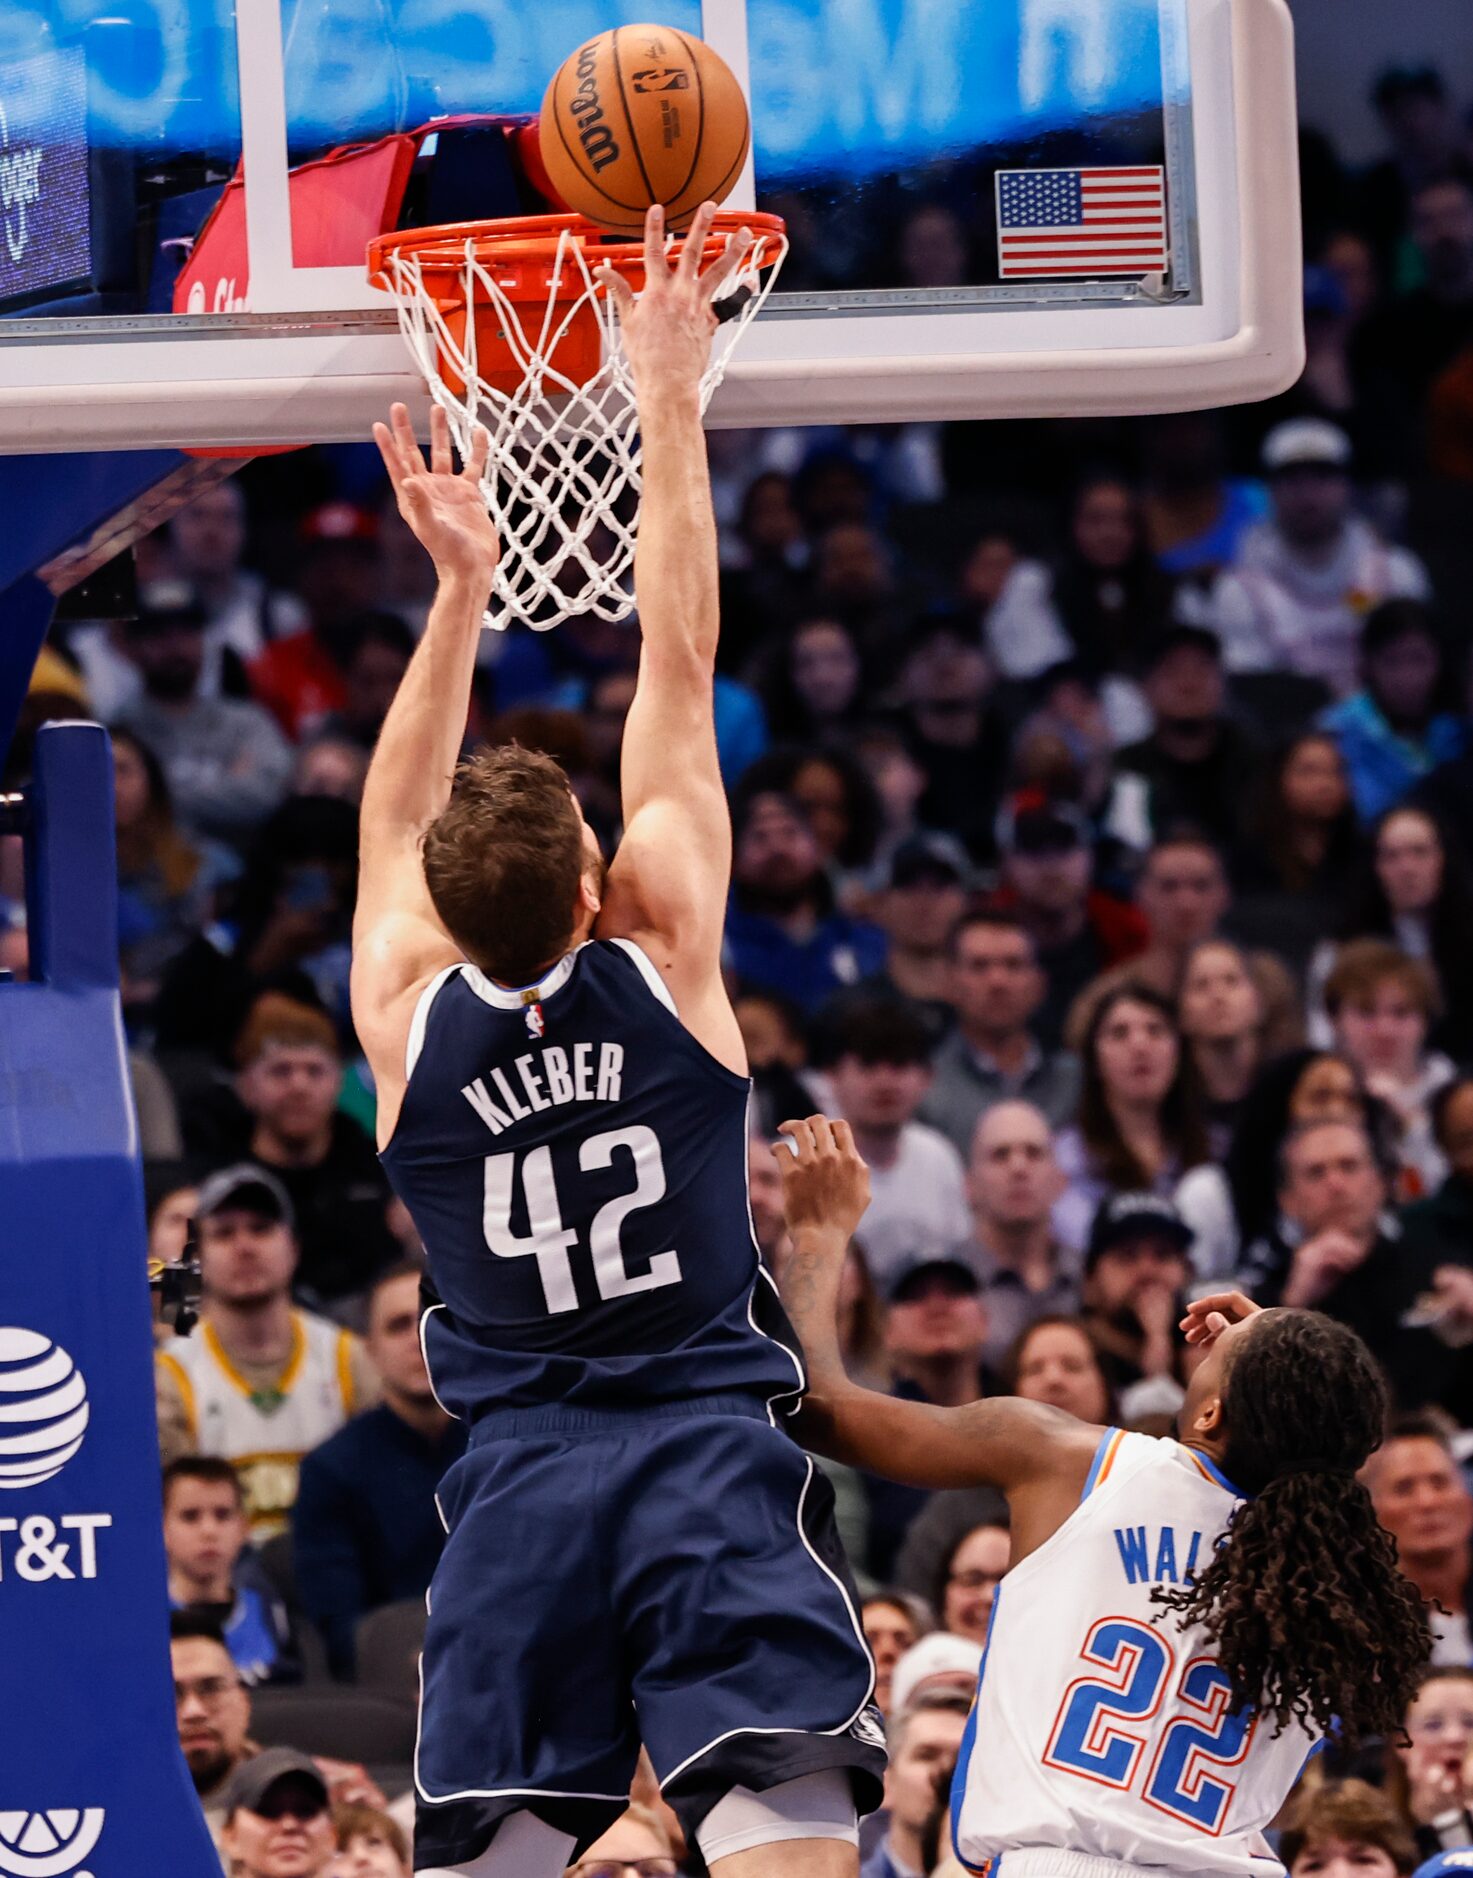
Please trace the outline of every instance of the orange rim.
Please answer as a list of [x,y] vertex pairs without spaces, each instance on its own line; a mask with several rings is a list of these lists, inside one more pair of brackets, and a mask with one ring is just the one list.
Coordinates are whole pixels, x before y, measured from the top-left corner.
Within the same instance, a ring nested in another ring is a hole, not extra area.
[[[463,267],[469,255],[481,264],[553,262],[565,235],[572,235],[587,258],[599,266],[609,266],[631,279],[644,277],[644,239],[614,235],[577,214],[542,214],[405,230],[376,237],[368,245],[369,276],[374,285],[395,290],[388,268],[395,256],[414,257],[425,267]],[[754,236],[782,240],[786,224],[776,215],[719,210],[703,248],[703,260],[709,263],[724,251],[726,236],[746,227]],[[510,298],[545,299],[545,286],[529,281],[522,296],[510,282],[505,286]],[[685,238],[676,235],[670,255],[676,259],[685,248]]]

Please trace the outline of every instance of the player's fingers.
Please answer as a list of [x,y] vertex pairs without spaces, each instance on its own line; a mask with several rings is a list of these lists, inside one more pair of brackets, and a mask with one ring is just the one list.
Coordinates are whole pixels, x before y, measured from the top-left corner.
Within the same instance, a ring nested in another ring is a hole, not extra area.
[[786,1138],[791,1145],[795,1158],[800,1162],[812,1158],[814,1151],[812,1131],[808,1121],[794,1118],[780,1124],[779,1133]]
[[722,290],[741,269],[753,248],[753,238],[749,230],[743,229],[733,236],[728,237],[724,251],[701,276],[702,297],[709,302],[719,297]]
[[613,299],[621,319],[626,317],[635,304],[635,297],[629,283],[619,271],[606,264],[595,271],[594,279],[604,286]]
[[403,482],[406,474],[393,436],[387,425],[382,422],[375,422],[372,434],[391,482],[397,490]]
[[858,1158],[858,1153],[853,1136],[852,1128],[848,1121],[842,1118],[833,1120],[831,1126],[836,1147],[839,1153],[847,1158]]
[[820,1113],[810,1117],[808,1123],[813,1135],[815,1152],[821,1156],[832,1157],[836,1152],[832,1126],[828,1117]]
[[390,419],[392,431],[406,477],[423,468],[423,459],[413,429],[407,408],[403,403],[395,403],[391,408]]
[[478,485],[483,480],[490,448],[490,434],[486,427],[478,425],[473,432],[471,446],[462,473],[465,479]]
[[708,201],[699,207],[686,234],[677,269],[677,278],[684,283],[694,282],[700,274],[707,240],[717,211],[716,203]]
[[665,247],[665,217],[663,205],[653,203],[646,214],[644,241],[644,259],[647,283],[668,278],[670,273]]
[[448,417],[442,406],[435,403],[432,407],[430,425],[431,434],[430,453],[430,468],[433,473],[447,475],[453,472],[453,462]]

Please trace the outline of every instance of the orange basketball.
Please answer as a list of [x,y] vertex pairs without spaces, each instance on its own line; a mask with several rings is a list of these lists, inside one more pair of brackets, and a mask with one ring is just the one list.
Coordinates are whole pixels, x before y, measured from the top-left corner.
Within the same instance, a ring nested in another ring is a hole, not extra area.
[[566,60],[548,87],[540,119],[540,149],[552,185],[570,208],[603,227],[625,235],[640,234],[648,207],[662,203],[671,231],[685,229],[703,200],[723,201],[735,185],[746,159],[751,130],[746,100],[730,67],[701,41],[676,30],[658,25],[625,25],[591,38]]

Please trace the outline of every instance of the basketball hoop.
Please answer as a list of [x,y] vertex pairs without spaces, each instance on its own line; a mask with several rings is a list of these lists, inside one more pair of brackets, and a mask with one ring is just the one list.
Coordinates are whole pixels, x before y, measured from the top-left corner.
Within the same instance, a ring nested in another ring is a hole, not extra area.
[[[513,619],[545,631],[572,614],[589,613],[613,622],[633,611],[632,574],[641,480],[641,449],[632,379],[613,299],[593,274],[612,266],[639,292],[645,275],[642,242],[610,235],[575,214],[547,214],[404,231],[375,238],[368,246],[369,279],[394,297],[402,333],[463,455],[480,425],[492,438],[483,490],[503,545],[486,624],[503,630]],[[770,214],[720,212],[705,243],[704,266],[724,252],[727,237],[745,228],[754,236],[752,251],[717,309],[721,322],[700,390],[703,414],[743,334],[765,302],[787,250],[784,223]],[[672,261],[684,245],[678,236],[668,243]]]

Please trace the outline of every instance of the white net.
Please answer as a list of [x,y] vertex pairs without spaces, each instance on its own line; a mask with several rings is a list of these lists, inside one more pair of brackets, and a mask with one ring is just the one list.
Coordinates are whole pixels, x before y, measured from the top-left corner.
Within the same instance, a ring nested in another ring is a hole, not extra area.
[[[426,281],[427,266],[417,252],[396,249],[386,256],[384,271],[397,302],[400,327],[435,400],[446,412],[458,449],[467,452],[477,425],[491,436],[483,491],[503,545],[486,625],[502,630],[516,620],[545,631],[566,618],[587,613],[615,622],[634,610],[632,577],[641,483],[641,448],[633,386],[614,301],[592,276],[606,257],[596,246],[586,251],[579,231],[564,229],[558,237],[545,304],[518,304],[478,253],[477,236],[467,236],[455,263],[466,307],[489,306],[522,381],[512,391],[500,388],[479,369],[477,319],[467,318],[460,338]],[[733,282],[702,383],[703,414],[742,336],[765,302],[788,246],[781,234],[759,230],[740,276]],[[591,312],[601,328],[602,364],[583,382],[558,368],[559,349],[574,327]],[[433,271],[443,283],[445,246],[438,246]],[[504,353],[487,370],[506,378]],[[458,394],[446,375],[465,386]]]

